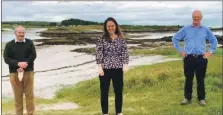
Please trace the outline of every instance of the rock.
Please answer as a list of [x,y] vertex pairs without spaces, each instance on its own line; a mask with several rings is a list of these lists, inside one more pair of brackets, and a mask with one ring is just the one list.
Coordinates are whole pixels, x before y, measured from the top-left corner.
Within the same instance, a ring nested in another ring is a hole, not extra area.
[[153,42],[144,42],[141,46],[147,47],[151,47],[153,44]]
[[166,41],[161,41],[157,42],[154,42],[153,45],[154,47],[166,45]]

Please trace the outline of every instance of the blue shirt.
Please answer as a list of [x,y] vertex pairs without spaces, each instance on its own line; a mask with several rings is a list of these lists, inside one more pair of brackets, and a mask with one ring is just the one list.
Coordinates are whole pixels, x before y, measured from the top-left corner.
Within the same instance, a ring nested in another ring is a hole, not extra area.
[[[201,25],[198,27],[194,27],[194,25],[192,24],[190,25],[185,26],[178,31],[172,38],[172,41],[174,46],[179,52],[183,51],[187,54],[199,54],[203,55],[206,51],[206,38],[210,43],[209,53],[210,52],[214,52],[216,50],[218,42],[215,36],[208,27]],[[180,40],[184,40],[184,49],[182,49],[179,42]]]

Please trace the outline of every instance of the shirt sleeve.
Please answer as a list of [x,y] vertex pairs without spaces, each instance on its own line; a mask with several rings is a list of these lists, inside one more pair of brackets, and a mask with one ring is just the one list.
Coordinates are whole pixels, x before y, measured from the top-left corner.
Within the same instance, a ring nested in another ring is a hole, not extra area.
[[102,38],[99,38],[96,44],[96,63],[98,64],[102,64],[103,62],[103,42]]
[[124,37],[122,41],[123,43],[122,52],[122,56],[123,64],[128,64],[129,62],[129,57],[127,45],[125,39],[124,41]]
[[10,46],[9,48],[9,43],[7,43],[4,50],[4,59],[5,63],[11,66],[18,67],[18,61],[11,58],[10,53],[11,55]]
[[210,52],[214,52],[216,50],[218,42],[216,37],[215,36],[208,27],[207,29],[207,39],[210,43],[209,53]]
[[181,52],[183,50],[180,45],[180,40],[182,40],[185,36],[185,27],[181,28],[172,38],[173,46],[178,50],[176,51]]
[[26,60],[26,62],[31,63],[33,63],[36,58],[36,52],[35,47],[32,41],[30,41],[31,43],[30,42],[31,48],[31,52],[29,56]]

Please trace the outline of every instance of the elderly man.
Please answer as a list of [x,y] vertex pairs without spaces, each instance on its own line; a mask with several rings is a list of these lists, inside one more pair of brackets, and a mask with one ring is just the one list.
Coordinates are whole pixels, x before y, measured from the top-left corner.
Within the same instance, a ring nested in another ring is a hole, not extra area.
[[[9,69],[10,75],[9,74],[11,84],[14,94],[15,103],[16,115],[23,115],[23,93],[25,93],[26,101],[26,107],[28,115],[33,115],[35,107],[34,102],[34,71],[33,73],[34,67],[34,61],[36,57],[36,52],[35,47],[31,39],[24,38],[25,34],[25,28],[21,26],[17,26],[15,29],[15,34],[16,38],[15,39],[10,41],[6,44],[4,54],[4,58],[5,62],[9,65]],[[23,76],[21,80],[21,82],[18,77],[21,72]]]
[[[201,11],[195,10],[192,15],[193,23],[182,28],[174,35],[172,39],[174,47],[180,52],[183,59],[184,65],[184,74],[186,78],[185,82],[184,91],[184,95],[185,99],[181,101],[181,105],[185,105],[191,102],[192,96],[192,86],[193,82],[194,74],[196,75],[197,85],[197,97],[201,106],[206,105],[205,96],[205,86],[204,82],[208,59],[216,49],[218,44],[216,38],[208,27],[206,27],[203,25],[201,25],[202,15]],[[206,53],[206,39],[210,42],[210,47],[208,51]],[[180,39],[184,41],[184,49],[181,48],[179,43]]]

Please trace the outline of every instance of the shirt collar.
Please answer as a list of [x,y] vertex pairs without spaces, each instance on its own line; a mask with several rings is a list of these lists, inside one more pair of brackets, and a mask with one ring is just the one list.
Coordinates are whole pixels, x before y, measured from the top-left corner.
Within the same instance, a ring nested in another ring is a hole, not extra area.
[[[15,43],[19,42],[15,37]],[[22,42],[26,43],[24,42],[26,42],[25,37]]]
[[[202,26],[204,25],[200,24],[199,28],[204,27]],[[192,27],[194,27],[194,25],[192,24],[189,25]]]

